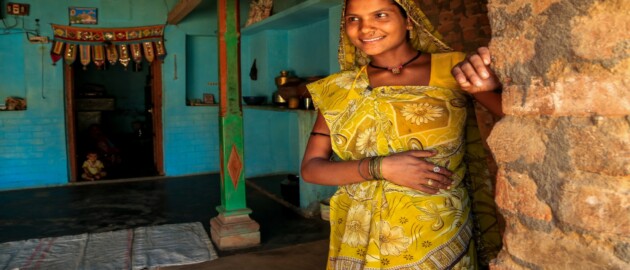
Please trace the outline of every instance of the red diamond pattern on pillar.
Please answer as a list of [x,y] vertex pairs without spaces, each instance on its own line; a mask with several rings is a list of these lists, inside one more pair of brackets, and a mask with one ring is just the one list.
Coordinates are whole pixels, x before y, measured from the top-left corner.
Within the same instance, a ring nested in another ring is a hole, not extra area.
[[241,158],[238,154],[236,147],[233,144],[228,163],[228,172],[232,180],[235,190],[236,190],[242,169],[243,165]]

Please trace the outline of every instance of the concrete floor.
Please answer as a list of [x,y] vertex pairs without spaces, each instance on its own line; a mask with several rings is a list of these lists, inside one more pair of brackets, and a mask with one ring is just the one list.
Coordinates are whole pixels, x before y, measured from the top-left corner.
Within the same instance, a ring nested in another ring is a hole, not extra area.
[[[220,197],[219,174],[209,174],[183,177],[106,181],[55,187],[6,191],[0,192],[0,203],[3,209],[0,213],[0,243],[27,239],[68,235],[90,232],[100,232],[155,225],[191,222],[200,222],[209,233],[209,220],[217,215],[215,207],[219,205]],[[276,192],[272,188],[266,192],[259,187],[273,187],[286,177],[283,175],[249,179],[257,188],[247,185],[247,206],[253,210],[251,217],[260,224],[261,246],[242,250],[223,251],[217,250],[220,259],[188,267],[171,267],[162,269],[299,269],[325,269],[328,241],[329,223],[318,218],[305,218],[294,211],[296,207],[287,207],[287,203],[276,200],[279,196],[269,196]]]

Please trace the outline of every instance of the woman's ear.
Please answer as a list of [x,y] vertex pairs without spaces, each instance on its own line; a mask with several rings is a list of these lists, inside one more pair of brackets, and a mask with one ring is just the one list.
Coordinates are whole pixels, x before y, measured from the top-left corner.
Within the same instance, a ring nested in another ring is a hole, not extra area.
[[406,20],[406,29],[408,30],[412,30],[413,28],[413,23],[411,19],[411,18],[408,17]]

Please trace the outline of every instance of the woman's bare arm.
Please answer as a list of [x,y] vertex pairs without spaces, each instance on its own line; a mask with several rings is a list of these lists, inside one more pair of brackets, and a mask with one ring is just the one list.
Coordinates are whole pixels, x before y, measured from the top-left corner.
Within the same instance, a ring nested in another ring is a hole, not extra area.
[[[318,112],[317,118],[313,128],[313,132],[308,141],[301,167],[301,175],[304,180],[308,182],[323,185],[343,185],[365,181],[359,173],[358,169],[359,161],[334,162],[330,160],[332,153],[332,148],[330,140],[330,131],[322,115]],[[363,162],[361,166],[367,168],[367,162]]]
[[[307,145],[301,168],[301,175],[304,180],[311,183],[323,185],[345,185],[370,180],[369,167],[370,157],[362,161],[331,161],[332,149],[330,137],[330,131],[322,115],[319,113]],[[450,177],[452,173],[445,168],[441,167],[437,170],[435,165],[425,160],[424,158],[434,156],[437,152],[429,151],[414,150],[389,155],[382,160],[382,174],[384,178],[393,183],[415,189],[432,194],[436,193],[441,189],[448,189],[452,183]]]

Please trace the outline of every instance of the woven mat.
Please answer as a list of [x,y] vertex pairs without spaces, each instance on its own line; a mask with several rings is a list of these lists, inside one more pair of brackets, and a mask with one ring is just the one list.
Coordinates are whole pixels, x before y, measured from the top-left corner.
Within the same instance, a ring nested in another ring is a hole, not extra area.
[[108,232],[84,234],[0,243],[0,269],[118,269],[149,269],[167,266],[184,265],[208,261],[218,258],[210,240],[201,223],[197,222],[144,227]]

